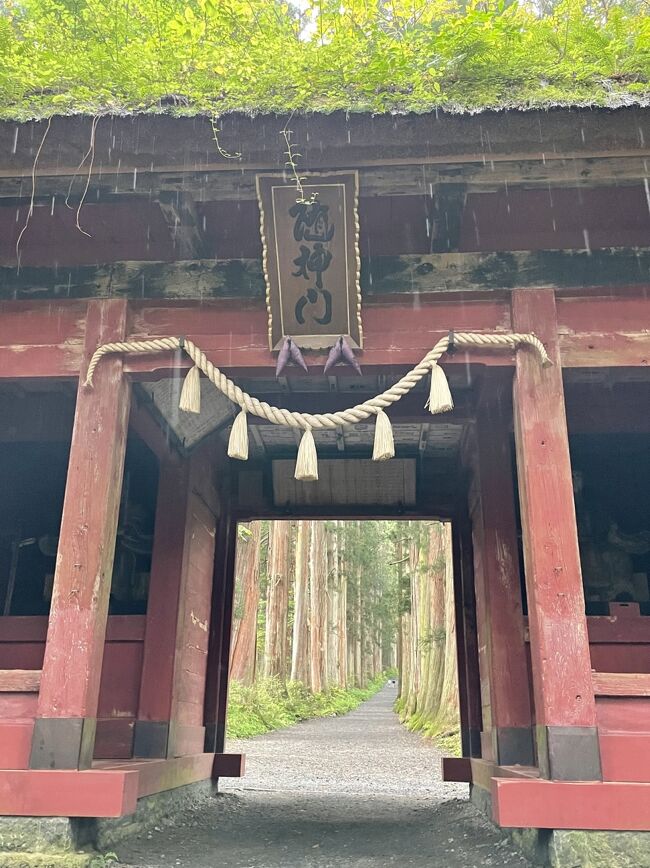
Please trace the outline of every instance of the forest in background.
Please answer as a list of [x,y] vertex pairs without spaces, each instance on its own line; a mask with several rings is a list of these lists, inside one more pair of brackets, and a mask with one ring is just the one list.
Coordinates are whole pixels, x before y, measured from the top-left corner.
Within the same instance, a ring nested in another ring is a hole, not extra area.
[[242,737],[253,735],[309,717],[347,712],[382,686],[389,675],[397,674],[399,682],[398,712],[407,726],[443,740],[454,751],[458,737],[458,705],[450,526],[437,522],[279,520],[250,522],[239,526],[233,628],[230,665],[229,735]]

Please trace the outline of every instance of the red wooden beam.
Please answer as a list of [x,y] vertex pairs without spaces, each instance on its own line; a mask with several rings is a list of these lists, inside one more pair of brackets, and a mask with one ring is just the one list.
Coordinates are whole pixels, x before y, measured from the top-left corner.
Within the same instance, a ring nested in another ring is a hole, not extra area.
[[589,782],[561,782],[553,781],[492,778],[492,803],[494,820],[504,828],[529,828],[630,831],[650,831],[650,784],[639,783]]
[[[95,722],[97,711],[126,441],[130,388],[123,375],[122,359],[117,358],[106,360],[92,390],[80,386],[78,391],[52,601],[31,762],[33,768],[88,768],[92,760]],[[121,299],[89,303],[86,324],[85,355],[88,360],[96,347],[108,341],[123,339],[127,324],[127,303]]]
[[0,814],[10,816],[119,817],[135,812],[138,793],[138,772],[122,769],[113,771],[95,770],[80,771],[70,770],[30,770],[0,771]]
[[554,365],[543,370],[533,354],[522,351],[517,353],[514,387],[515,435],[529,615],[530,643],[540,768],[545,777],[567,780],[599,779],[600,771],[595,708],[572,483],[560,355],[558,345],[554,290],[515,290],[512,295],[513,325],[518,332],[535,332],[545,344]]
[[[391,365],[400,370],[415,365],[440,337],[452,328],[458,331],[510,332],[512,326],[508,305],[503,295],[469,299],[452,295],[433,294],[426,296],[385,297],[366,300],[363,312],[366,341],[362,362],[368,372]],[[204,302],[159,301],[129,302],[132,320],[128,330],[133,339],[183,333],[201,345],[216,365],[253,373],[257,370],[267,373],[275,361],[268,351],[266,312],[263,303],[248,300],[226,299]],[[1,302],[0,312],[0,369],[5,378],[77,376],[82,361],[85,312],[90,301]],[[601,298],[584,297],[561,300],[560,342],[564,366],[647,365],[650,348],[641,324],[647,322],[650,300],[632,295],[624,290]],[[167,372],[176,364],[172,354],[128,358],[124,369],[134,373]],[[513,364],[512,355],[501,352],[471,352],[444,358],[444,364],[452,365],[472,363],[501,366]],[[309,365],[323,367],[325,354],[310,355]]]

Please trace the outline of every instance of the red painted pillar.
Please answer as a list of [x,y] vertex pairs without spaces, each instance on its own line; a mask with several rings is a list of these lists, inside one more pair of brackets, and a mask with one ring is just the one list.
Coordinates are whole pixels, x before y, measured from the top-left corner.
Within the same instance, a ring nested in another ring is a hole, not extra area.
[[218,532],[214,575],[205,703],[205,752],[223,753],[225,744],[226,720],[228,694],[228,679],[232,625],[237,535],[237,522],[227,513],[220,519]]
[[476,425],[476,460],[475,467],[476,493],[472,515],[475,562],[475,588],[481,616],[478,621],[479,646],[485,657],[484,665],[489,701],[491,725],[483,740],[489,739],[487,753],[500,765],[535,765],[531,717],[529,679],[525,643],[511,448],[509,382],[505,383],[486,383]]
[[542,369],[533,352],[522,350],[517,352],[514,388],[515,432],[528,607],[539,769],[546,778],[568,780],[596,780],[601,778],[599,747],[572,484],[554,290],[513,290],[512,297],[513,328],[517,332],[535,332],[544,343],[554,366]]
[[471,528],[465,504],[463,504],[452,521],[452,542],[455,594],[455,609],[457,629],[457,653],[459,680],[462,756],[481,757],[481,733],[482,725],[480,683],[476,621],[476,604],[475,600],[471,545]]
[[138,716],[135,726],[134,755],[143,758],[163,758],[167,756],[172,708],[179,610],[183,585],[190,486],[190,473],[189,460],[178,457],[162,461],[160,468],[149,593],[147,611]]
[[[94,389],[83,388],[84,366],[78,391],[46,646],[30,762],[31,768],[87,768],[92,763],[100,682],[121,490],[131,389],[123,374],[121,358],[117,356],[103,359],[95,373]],[[127,303],[122,300],[89,301],[87,312],[85,350],[86,364],[99,344],[124,339],[127,325]]]
[[187,459],[162,463],[159,488],[139,706],[134,739],[134,755],[143,758],[170,757],[203,752],[204,734],[203,710],[206,675],[216,520],[209,459],[199,451]]

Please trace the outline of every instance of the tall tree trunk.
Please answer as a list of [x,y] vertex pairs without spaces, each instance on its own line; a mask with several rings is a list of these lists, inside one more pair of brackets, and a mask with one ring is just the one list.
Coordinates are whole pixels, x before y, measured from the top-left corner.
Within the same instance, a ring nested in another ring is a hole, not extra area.
[[406,713],[409,717],[417,711],[417,698],[420,687],[420,670],[421,666],[420,653],[420,589],[419,578],[420,556],[420,526],[409,521],[409,529],[411,536],[409,547],[409,559],[408,564],[409,570],[411,598],[410,603],[410,639],[409,643],[410,661],[410,680],[409,691],[406,697]]
[[396,541],[394,548],[394,557],[397,567],[397,580],[398,616],[397,633],[396,652],[398,675],[398,699],[407,694],[408,686],[405,690],[405,680],[408,676],[404,650],[404,639],[406,628],[405,622],[407,611],[407,605],[404,590],[404,573],[403,542],[400,536]]
[[249,685],[254,681],[255,668],[257,625],[257,615],[260,595],[259,576],[259,562],[261,531],[261,522],[257,521],[242,526],[251,534],[246,538],[239,538],[237,545],[235,582],[238,593],[238,611],[240,615],[235,626],[230,665],[230,678]]
[[264,663],[264,672],[267,677],[275,676],[285,679],[287,672],[287,624],[288,606],[290,523],[286,521],[272,521],[270,525],[269,552]]
[[313,521],[311,529],[310,557],[309,561],[310,581],[310,673],[311,689],[314,694],[327,690],[327,622],[325,529],[323,521]]
[[294,604],[294,614],[291,677],[291,681],[299,681],[305,685],[309,684],[310,675],[308,614],[309,610],[309,564],[310,542],[310,521],[302,520],[297,523],[295,565]]
[[338,633],[340,597],[338,556],[338,522],[333,522],[327,533],[328,593],[328,684],[333,685],[340,685],[340,679],[339,670],[340,668],[338,654],[339,650]]
[[347,594],[347,583],[345,557],[345,536],[341,533],[342,525],[337,522],[337,533],[340,537],[337,567],[337,576],[339,588],[339,603],[337,611],[337,620],[338,662],[339,666],[338,673],[338,686],[346,688],[348,680],[348,649],[347,626],[347,609],[348,605]]
[[458,679],[456,648],[456,635],[454,593],[454,583],[452,549],[451,525],[447,523],[443,525],[445,561],[445,637],[444,662],[444,677],[440,693],[439,714],[444,727],[458,725],[459,719],[459,702]]

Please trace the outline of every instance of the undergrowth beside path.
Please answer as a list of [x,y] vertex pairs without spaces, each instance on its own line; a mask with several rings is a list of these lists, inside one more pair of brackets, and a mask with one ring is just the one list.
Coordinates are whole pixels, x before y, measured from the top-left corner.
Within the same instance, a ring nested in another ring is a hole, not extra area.
[[285,683],[276,678],[259,679],[253,686],[247,686],[233,681],[230,687],[227,723],[227,735],[231,738],[247,738],[292,725],[300,721],[312,718],[343,715],[353,710],[380,690],[390,676],[381,673],[364,688],[354,688],[342,689],[334,686],[329,691],[314,695],[309,692],[305,686],[298,682]]
[[445,709],[441,710],[437,713],[417,712],[410,714],[406,712],[404,699],[398,699],[395,704],[395,711],[399,715],[401,723],[410,731],[420,733],[424,738],[431,739],[443,754],[451,756],[460,756],[462,751],[458,716]]

